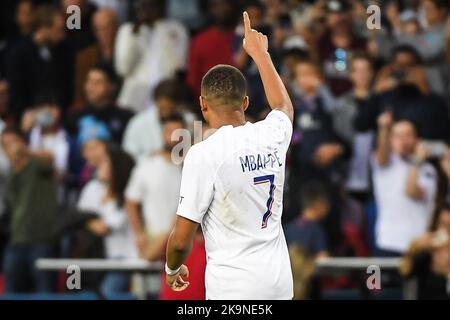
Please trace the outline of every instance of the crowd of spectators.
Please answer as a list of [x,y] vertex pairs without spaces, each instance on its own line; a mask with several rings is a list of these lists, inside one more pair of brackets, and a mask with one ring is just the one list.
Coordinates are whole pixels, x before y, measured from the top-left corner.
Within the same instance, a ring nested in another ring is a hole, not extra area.
[[[295,108],[294,131],[289,151],[283,219],[296,282],[296,297],[312,297],[303,280],[312,272],[307,262],[331,256],[353,256],[404,257],[400,271],[405,277],[418,276],[421,298],[450,296],[445,284],[450,273],[450,238],[449,219],[450,187],[450,9],[448,0],[35,0],[0,1],[0,289],[0,293],[65,291],[57,274],[36,269],[35,260],[45,257],[132,259],[140,257],[152,261],[162,261],[178,203],[182,164],[173,162],[172,149],[182,140],[172,139],[176,129],[194,130],[194,120],[202,120],[198,104],[202,76],[216,64],[232,64],[246,75],[250,102],[246,120],[253,122],[263,119],[269,110],[257,68],[242,48],[243,29],[240,20],[242,10],[248,11],[254,28],[270,36],[269,51],[290,93]],[[203,275],[206,262],[202,233],[198,234],[188,263],[191,267],[191,287],[180,296],[161,287],[159,298],[204,299]],[[83,277],[83,288],[93,289],[102,296],[130,291],[134,281],[130,274],[111,272]],[[67,27],[66,20],[74,13],[66,8],[76,4],[80,9],[81,29]],[[368,28],[368,5],[380,6],[379,28]]]

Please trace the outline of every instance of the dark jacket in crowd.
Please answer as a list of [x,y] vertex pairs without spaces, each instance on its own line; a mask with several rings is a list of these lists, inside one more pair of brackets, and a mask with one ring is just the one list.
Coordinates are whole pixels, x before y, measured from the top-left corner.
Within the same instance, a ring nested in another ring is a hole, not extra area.
[[[294,99],[295,116],[294,121],[294,134],[291,147],[291,166],[292,170],[299,178],[306,179],[309,177],[316,179],[320,179],[329,180],[330,176],[337,170],[339,171],[340,164],[340,160],[349,158],[351,153],[349,145],[338,135],[334,129],[332,115],[327,109],[320,95],[311,101],[307,101],[303,98],[298,97]],[[315,163],[314,157],[317,150],[322,144],[338,143],[344,148],[344,153],[342,156],[327,167],[318,167]]]
[[18,244],[25,245],[46,242],[53,240],[56,235],[57,215],[57,183],[52,166],[37,158],[32,158],[30,161],[20,172],[11,174],[6,183],[5,203],[7,209],[11,216],[10,221],[10,243],[14,245]]
[[433,93],[427,94],[423,94],[417,87],[410,85],[403,85],[392,90],[372,97],[369,102],[361,107],[359,112],[355,118],[354,126],[357,131],[377,130],[377,120],[380,114],[388,110],[392,111],[395,120],[404,119],[413,121],[418,128],[419,134],[423,139],[450,141],[450,124],[449,109],[447,103],[439,96]]
[[72,89],[73,59],[72,55],[67,48],[67,44],[63,42],[55,48],[50,49],[39,46],[28,37],[26,40],[22,41],[14,48],[9,51],[5,60],[5,74],[10,86],[10,110],[15,116],[19,118],[27,108],[31,107],[40,99],[44,96],[52,99],[63,108],[67,107],[71,100]]

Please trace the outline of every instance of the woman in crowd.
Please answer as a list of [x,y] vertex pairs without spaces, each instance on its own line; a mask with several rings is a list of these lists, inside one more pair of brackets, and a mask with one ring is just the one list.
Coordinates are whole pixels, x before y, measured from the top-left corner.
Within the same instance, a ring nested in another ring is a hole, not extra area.
[[[132,235],[131,230],[124,207],[124,191],[134,164],[134,160],[117,146],[113,144],[107,144],[106,149],[107,155],[98,167],[96,173],[97,177],[91,180],[83,189],[78,203],[78,210],[96,214],[97,218],[89,220],[86,224],[86,228],[94,234],[104,239],[105,254],[107,259],[128,259],[137,257],[137,254]],[[101,295],[106,296],[109,294],[129,291],[130,283],[130,275],[125,273],[110,272],[106,274],[101,285]]]

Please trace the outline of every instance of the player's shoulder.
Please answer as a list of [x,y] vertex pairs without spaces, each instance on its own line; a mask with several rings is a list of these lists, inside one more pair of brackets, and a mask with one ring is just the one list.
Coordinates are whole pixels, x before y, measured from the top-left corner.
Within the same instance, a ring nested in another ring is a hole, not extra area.
[[258,125],[264,125],[271,124],[275,123],[283,125],[283,126],[292,127],[292,123],[287,114],[284,112],[280,110],[275,109],[270,112],[266,117],[266,118],[258,122],[255,123]]
[[266,137],[271,141],[278,143],[283,143],[288,144],[291,140],[293,129],[293,125],[287,114],[279,110],[274,110],[269,113],[265,119],[255,123],[259,135]]
[[227,141],[232,140],[230,128],[226,127],[222,127],[206,138],[202,141],[193,145],[189,150],[186,156],[186,160],[196,159],[201,159],[205,162],[209,160],[213,160],[220,156],[218,155],[224,153],[220,151],[223,151],[226,147]]

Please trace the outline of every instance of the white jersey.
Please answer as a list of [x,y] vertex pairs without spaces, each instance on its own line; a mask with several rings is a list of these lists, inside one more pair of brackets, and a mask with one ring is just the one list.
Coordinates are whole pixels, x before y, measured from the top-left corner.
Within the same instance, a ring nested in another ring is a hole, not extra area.
[[248,123],[241,127],[224,126],[207,139],[191,148],[186,156],[182,178],[178,215],[201,224],[204,235],[207,255],[206,282],[206,299],[221,300],[238,299],[242,300],[259,299],[263,300],[284,299],[293,299],[293,281],[287,246],[281,223],[286,154],[292,135],[292,124],[285,113],[275,110],[270,113],[265,120],[254,124]]

